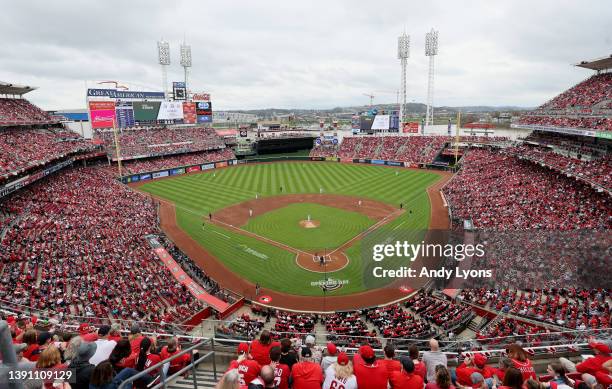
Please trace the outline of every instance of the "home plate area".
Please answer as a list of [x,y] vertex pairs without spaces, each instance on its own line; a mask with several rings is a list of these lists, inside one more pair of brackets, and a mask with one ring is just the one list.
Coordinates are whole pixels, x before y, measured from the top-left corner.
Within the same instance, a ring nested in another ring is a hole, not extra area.
[[341,251],[336,251],[329,253],[315,253],[299,252],[296,256],[296,261],[297,265],[306,270],[318,273],[329,273],[339,271],[348,265],[349,261],[348,257]]

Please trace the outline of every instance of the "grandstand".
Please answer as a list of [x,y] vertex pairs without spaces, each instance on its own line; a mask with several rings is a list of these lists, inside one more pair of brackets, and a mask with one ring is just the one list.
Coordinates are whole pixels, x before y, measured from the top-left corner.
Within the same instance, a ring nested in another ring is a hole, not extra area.
[[[514,143],[505,137],[462,136],[459,163],[435,164],[453,152],[457,139],[449,136],[347,136],[339,143],[323,142],[314,146],[308,160],[423,168],[451,168],[458,171],[441,190],[454,230],[462,230],[468,220],[472,230],[504,249],[484,259],[505,269],[505,278],[522,278],[523,287],[502,285],[436,290],[431,283],[421,290],[409,290],[402,299],[378,306],[364,306],[356,296],[353,310],[330,312],[291,311],[265,303],[264,296],[247,296],[225,288],[166,236],[159,219],[160,200],[123,184],[237,165],[235,153],[213,129],[197,125],[144,125],[114,130],[96,129],[93,142],[62,127],[55,119],[22,97],[33,88],[1,83],[0,89],[0,147],[0,335],[27,346],[16,354],[34,362],[51,346],[51,331],[61,348],[75,342],[130,339],[125,357],[113,362],[117,370],[140,366],[141,373],[161,381],[171,374],[174,387],[185,387],[184,372],[212,387],[229,366],[236,366],[249,359],[243,354],[234,365],[227,364],[239,342],[248,342],[247,351],[259,348],[262,331],[274,340],[290,339],[289,352],[299,354],[305,344],[319,355],[334,354],[328,342],[350,354],[367,356],[371,345],[380,360],[384,360],[384,346],[393,344],[398,355],[407,355],[411,345],[419,349],[410,357],[432,369],[431,353],[444,353],[450,368],[464,369],[478,353],[491,363],[533,363],[532,373],[543,382],[554,378],[545,366],[563,357],[579,363],[587,353],[603,361],[595,372],[581,364],[571,378],[603,383],[611,376],[602,367],[611,354],[605,351],[612,338],[612,299],[609,281],[610,257],[589,258],[575,241],[567,241],[556,251],[544,250],[543,241],[552,239],[539,233],[588,231],[592,235],[583,244],[592,245],[612,228],[612,143],[608,135],[612,128],[612,82],[609,59],[576,65],[599,72],[520,118],[514,126],[533,131]],[[580,263],[605,279],[598,287],[587,283],[578,288],[571,275],[576,257],[585,255]],[[501,231],[528,233],[522,253],[494,234]],[[155,337],[157,342],[142,355],[164,355],[149,359],[148,368],[138,363],[144,337]],[[506,346],[519,343],[527,354],[520,359]],[[116,162],[123,162],[124,177],[117,177]],[[162,367],[172,356],[176,361],[167,372]],[[177,338],[184,349],[173,348]],[[10,361],[2,348],[3,361]]]

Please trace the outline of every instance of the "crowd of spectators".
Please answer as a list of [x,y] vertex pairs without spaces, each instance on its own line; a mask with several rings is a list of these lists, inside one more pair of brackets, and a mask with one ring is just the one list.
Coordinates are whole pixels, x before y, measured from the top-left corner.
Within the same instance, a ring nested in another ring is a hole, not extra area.
[[49,162],[74,153],[92,150],[94,145],[73,132],[55,128],[43,129],[34,129],[26,127],[0,128],[0,182],[7,179],[9,175],[16,175],[30,168],[47,164]]
[[0,98],[0,125],[24,125],[45,124],[49,124],[53,122],[52,118],[49,114],[25,99]]
[[518,119],[518,124],[543,126],[560,127],[586,129],[608,131],[612,131],[612,118],[603,116],[581,116],[571,115],[573,116],[556,115],[528,114]]
[[472,150],[464,156],[461,170],[445,188],[444,193],[451,206],[453,217],[461,219],[471,219],[475,227],[501,230],[510,229],[542,229],[563,230],[586,229],[612,229],[612,220],[608,214],[612,206],[610,198],[577,181],[544,168],[529,161],[524,161],[500,151],[484,150]]
[[251,339],[255,338],[261,331],[265,323],[261,319],[251,318],[249,314],[244,313],[227,325],[223,324],[218,326],[215,330],[217,334],[232,338]]
[[[205,163],[235,159],[235,155],[231,149],[226,148],[220,150],[204,151],[185,154],[177,154],[160,157],[156,157],[145,159],[139,159],[124,161],[122,162],[123,174],[132,174],[156,171],[184,166],[196,165]],[[113,170],[117,170],[116,165],[113,165]]]
[[0,245],[0,299],[62,316],[71,315],[95,318],[145,320],[163,324],[181,322],[203,309],[203,305],[172,277],[169,271],[155,256],[143,236],[149,234],[160,234],[156,212],[151,199],[118,183],[101,168],[72,168],[58,173],[23,189],[0,203],[1,213],[16,215],[17,220],[5,227]]
[[466,325],[475,315],[471,308],[464,305],[455,303],[445,299],[442,299],[428,295],[424,292],[420,292],[406,301],[404,305],[418,314],[420,318],[441,328],[446,331],[450,331],[461,325]]
[[541,106],[540,109],[559,110],[570,108],[589,108],[602,101],[608,100],[612,99],[612,73],[602,73],[604,74],[595,75],[565,91]]
[[420,319],[402,309],[401,305],[397,304],[393,304],[385,307],[379,307],[366,310],[366,318],[374,324],[383,338],[394,338],[417,339],[430,337],[436,333],[435,329],[426,321]]
[[512,314],[547,323],[578,330],[611,328],[612,324],[612,303],[610,299],[610,291],[606,289],[578,289],[574,288],[552,289],[541,289],[522,291],[511,289],[489,289],[482,288],[462,290],[461,294],[462,299],[478,305],[485,306],[500,312]]
[[340,312],[323,317],[323,323],[328,334],[328,340],[340,345],[352,347],[357,347],[364,344],[380,345],[380,341],[376,336],[376,332],[368,329],[366,322],[363,319],[360,311],[353,311],[349,312]]
[[286,334],[284,333],[297,334],[314,333],[314,327],[318,319],[315,315],[309,314],[304,314],[280,311],[276,311],[276,322],[274,328],[277,333]]
[[[223,139],[211,128],[197,127],[170,128],[166,127],[152,127],[142,128],[119,129],[118,138],[122,158],[127,159],[140,156],[155,156],[221,149],[225,147]],[[94,139],[98,139],[103,142],[108,152],[114,158],[116,154],[114,132],[110,130],[95,130]]]

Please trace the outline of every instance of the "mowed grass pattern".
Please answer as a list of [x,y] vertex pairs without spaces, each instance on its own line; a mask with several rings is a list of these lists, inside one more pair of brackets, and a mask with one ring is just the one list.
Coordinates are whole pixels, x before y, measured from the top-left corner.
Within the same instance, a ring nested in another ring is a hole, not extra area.
[[[375,223],[375,221],[360,213],[347,211],[341,209],[310,203],[295,203],[251,219],[243,229],[298,249],[313,252],[337,248]],[[307,229],[299,225],[300,221],[307,219],[308,215],[314,220],[320,223],[320,227]]]
[[[291,294],[321,296],[323,291],[310,283],[324,279],[323,275],[305,271],[295,265],[295,258],[291,253],[254,239],[208,224],[203,228],[202,221],[204,216],[230,205],[253,199],[255,195],[268,196],[291,193],[316,193],[320,192],[347,195],[373,199],[396,206],[403,202],[405,208],[412,212],[395,220],[384,227],[390,238],[418,241],[422,238],[422,231],[428,228],[430,216],[430,206],[426,188],[438,180],[438,175],[425,171],[325,162],[293,162],[249,165],[245,165],[145,183],[140,189],[173,202],[176,206],[178,225],[233,271],[253,282],[257,282],[264,287]],[[363,263],[359,242],[346,251],[352,262],[344,269],[328,276],[343,280],[350,280],[348,284],[330,294],[341,295],[364,291],[363,272],[368,263]]]

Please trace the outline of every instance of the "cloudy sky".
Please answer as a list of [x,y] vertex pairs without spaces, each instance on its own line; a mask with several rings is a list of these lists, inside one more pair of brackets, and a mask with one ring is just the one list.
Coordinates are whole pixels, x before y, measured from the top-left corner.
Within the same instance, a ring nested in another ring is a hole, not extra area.
[[281,108],[328,108],[369,103],[364,93],[373,93],[377,103],[395,102],[400,78],[400,67],[397,58],[397,38],[404,30],[411,36],[411,52],[408,64],[408,101],[424,102],[427,88],[427,59],[424,55],[425,33],[433,27],[439,30],[440,47],[436,62],[435,105],[504,105],[535,106],[588,76],[590,72],[569,65],[584,59],[592,59],[612,54],[612,5],[609,0],[569,1],[450,1],[327,0],[291,1],[256,0],[198,1],[112,0],[96,1],[20,1],[5,1],[0,17],[0,80],[41,87],[27,96],[45,109],[84,108],[85,85],[94,86],[96,80],[117,80],[130,84],[132,89],[161,90],[161,72],[157,63],[156,41],[163,37],[170,42],[173,63],[169,70],[169,81],[183,79],[177,49],[185,36],[192,49],[191,90],[211,92],[216,109]]

